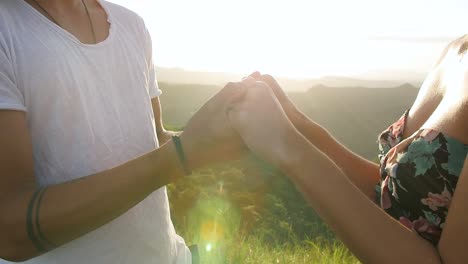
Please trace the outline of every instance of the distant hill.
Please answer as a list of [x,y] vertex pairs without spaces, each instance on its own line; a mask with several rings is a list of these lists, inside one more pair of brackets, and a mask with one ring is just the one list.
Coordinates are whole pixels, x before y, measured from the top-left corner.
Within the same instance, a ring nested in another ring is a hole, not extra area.
[[392,88],[371,89],[363,87],[350,87],[332,88],[324,86],[317,86],[310,89],[305,93],[289,93],[290,97],[298,106],[301,110],[314,120],[325,127],[338,139],[348,147],[354,151],[370,159],[375,159],[378,150],[376,142],[378,134],[399,118],[412,104],[417,95],[418,89],[408,83],[400,86]]
[[[319,85],[323,85],[331,87],[356,87],[379,88],[390,88],[398,86],[404,83],[400,80],[395,80],[391,79],[387,80],[373,80],[335,76],[326,76],[316,79],[304,79],[278,78],[278,80],[287,91],[305,91],[313,86]],[[220,72],[216,73],[211,72],[189,71],[178,68],[157,68],[158,80],[162,82],[176,84],[189,84],[212,85],[223,85],[230,81],[237,81],[249,73],[242,74],[224,73]],[[411,85],[419,86],[419,81],[413,81]]]
[[[384,88],[374,89],[360,86],[353,83],[345,87],[330,87],[323,84],[318,84],[311,86],[305,91],[293,91],[288,94],[302,111],[329,130],[333,135],[351,149],[367,158],[375,160],[377,153],[376,139],[378,134],[401,116],[405,110],[411,106],[419,90],[411,84],[405,84],[390,88]],[[159,83],[163,93],[161,97],[164,120],[170,126],[182,127],[197,110],[214,94],[221,89],[222,85],[202,85]]]

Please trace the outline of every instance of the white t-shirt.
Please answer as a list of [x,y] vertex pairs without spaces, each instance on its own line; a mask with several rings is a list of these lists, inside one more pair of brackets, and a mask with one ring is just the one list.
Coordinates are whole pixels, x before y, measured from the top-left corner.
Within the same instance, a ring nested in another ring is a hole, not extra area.
[[[108,15],[111,30],[107,39],[95,45],[82,44],[72,35],[47,19],[23,0],[0,0],[0,109],[11,109],[27,112],[27,119],[32,139],[35,177],[41,186],[69,181],[114,167],[157,148],[158,142],[150,99],[159,95],[152,59],[152,49],[151,40],[142,19],[134,13],[122,7],[105,1],[101,2]],[[191,263],[190,253],[183,240],[176,234],[171,220],[166,188],[162,187],[136,206],[113,221],[90,233],[50,252],[26,262],[35,264],[50,263],[64,264],[79,263],[95,264],[138,263]]]

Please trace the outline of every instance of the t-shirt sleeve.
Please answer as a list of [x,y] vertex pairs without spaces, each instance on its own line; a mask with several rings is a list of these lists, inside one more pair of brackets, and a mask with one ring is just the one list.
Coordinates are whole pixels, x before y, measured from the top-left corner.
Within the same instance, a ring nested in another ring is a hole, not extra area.
[[162,91],[160,90],[157,82],[156,71],[153,60],[152,43],[151,37],[145,25],[144,29],[145,31],[145,46],[146,56],[148,68],[148,86],[149,84],[148,90],[150,97],[153,98],[157,97],[157,96],[161,95]]
[[20,90],[18,89],[12,64],[10,60],[7,56],[4,49],[0,45],[0,110],[12,110],[27,111],[24,100],[24,97]]

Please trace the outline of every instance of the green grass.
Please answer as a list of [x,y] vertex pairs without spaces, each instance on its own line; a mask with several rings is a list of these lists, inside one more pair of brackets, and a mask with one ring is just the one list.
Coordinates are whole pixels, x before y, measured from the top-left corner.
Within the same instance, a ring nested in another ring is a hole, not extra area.
[[338,243],[331,245],[322,245],[312,242],[305,244],[292,244],[280,246],[269,246],[261,241],[254,238],[250,238],[244,243],[240,243],[235,246],[233,252],[228,257],[226,263],[311,263],[359,263],[342,244]]
[[198,244],[202,264],[285,263],[360,263],[335,236],[326,224],[322,222],[318,216],[297,191],[294,185],[284,176],[255,159],[248,158],[241,161],[208,168],[195,173],[189,177],[168,186],[168,192],[171,205],[171,216],[178,234],[182,236],[188,245]]
[[210,244],[211,248],[209,248],[207,243],[199,241],[200,257],[201,263],[206,264],[246,264],[250,263],[254,264],[277,263],[295,263],[293,264],[312,263],[337,264],[342,263],[360,263],[341,242],[325,243],[307,241],[303,242],[293,242],[283,245],[269,245],[262,240],[252,236],[238,239],[218,241],[218,243]]

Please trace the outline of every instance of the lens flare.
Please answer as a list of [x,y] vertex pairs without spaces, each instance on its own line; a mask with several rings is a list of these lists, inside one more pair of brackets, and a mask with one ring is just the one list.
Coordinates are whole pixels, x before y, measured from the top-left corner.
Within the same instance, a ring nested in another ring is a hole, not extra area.
[[202,223],[200,230],[200,235],[203,240],[213,241],[217,241],[222,238],[224,237],[224,228],[222,223],[221,225],[218,221],[214,220],[207,220]]
[[208,243],[205,248],[206,251],[209,252],[211,251],[213,247],[211,243]]
[[187,223],[191,230],[197,231],[197,236],[203,244],[208,243],[210,244],[211,249],[213,249],[213,244],[221,241],[238,233],[240,224],[240,214],[237,208],[234,207],[231,202],[222,196],[220,197],[212,197],[199,199],[196,203],[195,207],[191,209],[189,215]]

